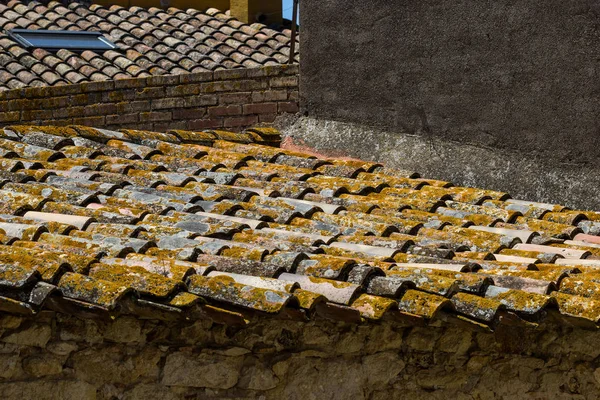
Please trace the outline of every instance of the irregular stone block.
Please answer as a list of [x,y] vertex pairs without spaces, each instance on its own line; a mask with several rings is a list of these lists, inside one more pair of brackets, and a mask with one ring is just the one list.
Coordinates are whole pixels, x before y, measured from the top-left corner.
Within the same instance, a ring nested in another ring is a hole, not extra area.
[[227,389],[236,385],[239,379],[242,362],[242,358],[236,357],[226,357],[204,353],[196,354],[179,352],[168,355],[163,371],[162,384],[170,386],[204,387],[218,389]]

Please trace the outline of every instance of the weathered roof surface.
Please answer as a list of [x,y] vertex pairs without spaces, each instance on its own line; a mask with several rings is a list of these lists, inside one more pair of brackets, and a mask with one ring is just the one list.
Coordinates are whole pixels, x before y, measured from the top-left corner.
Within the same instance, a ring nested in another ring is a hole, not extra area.
[[251,129],[244,133],[171,131],[166,133],[125,130],[118,132],[79,126],[63,127],[12,126],[0,130],[0,311],[32,315],[45,308],[85,316],[132,314],[142,318],[209,318],[229,324],[245,324],[256,316],[308,320],[319,317],[358,323],[388,319],[418,324],[449,320],[492,331],[500,324],[534,325],[542,321],[597,327],[600,319],[600,212],[571,210],[562,206],[511,199],[507,193],[455,186],[449,182],[420,178],[415,172],[390,169],[374,162],[322,159],[277,147],[279,134],[270,128]]
[[[45,4],[34,1],[0,1],[0,91],[28,86],[46,86],[158,75],[167,75],[237,68],[250,68],[288,63],[291,33],[288,29],[280,32],[259,24],[245,24],[216,9],[209,9],[203,12],[193,9],[182,10],[174,8],[166,9],[112,6],[108,8],[98,5],[73,2],[67,5],[55,1]],[[7,31],[14,28],[102,32],[104,36],[117,45],[118,49],[97,53],[89,50],[78,53],[63,49],[52,53],[40,48],[29,50],[24,48],[8,36]]]

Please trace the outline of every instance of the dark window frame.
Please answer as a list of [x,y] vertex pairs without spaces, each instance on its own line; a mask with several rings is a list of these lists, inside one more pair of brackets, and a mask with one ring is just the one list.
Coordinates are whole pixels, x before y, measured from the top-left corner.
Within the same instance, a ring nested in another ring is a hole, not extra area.
[[[34,30],[17,28],[8,30],[9,37],[17,42],[26,49],[41,48],[50,51],[56,51],[63,49],[78,52],[89,50],[94,51],[99,51],[116,50],[117,46],[98,32],[76,31],[50,30]],[[39,45],[27,39],[35,39],[31,37],[36,35],[48,37],[57,36],[57,45]],[[69,45],[68,40],[66,43],[64,38],[69,36],[82,38],[86,38],[93,41],[89,43],[96,43],[96,46],[74,45]],[[97,38],[96,42],[91,38]]]

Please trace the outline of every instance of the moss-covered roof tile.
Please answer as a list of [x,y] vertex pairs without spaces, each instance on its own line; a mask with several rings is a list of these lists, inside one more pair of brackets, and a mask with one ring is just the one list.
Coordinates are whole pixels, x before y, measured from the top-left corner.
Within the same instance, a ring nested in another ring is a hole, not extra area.
[[[171,131],[167,133],[127,130],[120,132],[84,127],[15,127],[4,128],[0,165],[5,167],[0,186],[0,265],[0,297],[8,300],[1,312],[37,312],[45,303],[29,302],[29,294],[37,284],[59,292],[52,297],[57,308],[74,312],[80,307],[150,317],[154,308],[192,318],[213,318],[219,321],[240,321],[240,314],[315,316],[363,323],[408,315],[426,322],[449,313],[496,328],[507,312],[537,323],[551,308],[571,318],[598,321],[594,306],[600,285],[600,230],[594,225],[600,213],[572,211],[562,206],[516,200],[504,192],[455,186],[448,182],[417,178],[415,174],[361,161],[327,160],[264,145],[276,142],[274,131],[253,130],[246,133]],[[76,146],[102,151],[105,155],[94,157]],[[66,159],[50,155],[71,148]],[[69,307],[60,308],[60,302],[71,302]],[[237,317],[223,318],[228,311]]]

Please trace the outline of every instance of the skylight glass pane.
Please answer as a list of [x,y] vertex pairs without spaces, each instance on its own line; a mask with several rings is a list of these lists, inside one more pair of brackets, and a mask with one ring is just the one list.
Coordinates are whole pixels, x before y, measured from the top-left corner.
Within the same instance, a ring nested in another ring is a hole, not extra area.
[[54,50],[65,49],[77,51],[91,50],[100,51],[115,49],[116,46],[97,32],[62,31],[50,30],[38,30],[14,29],[9,31],[9,35],[23,46],[27,48],[42,48],[48,50]]

